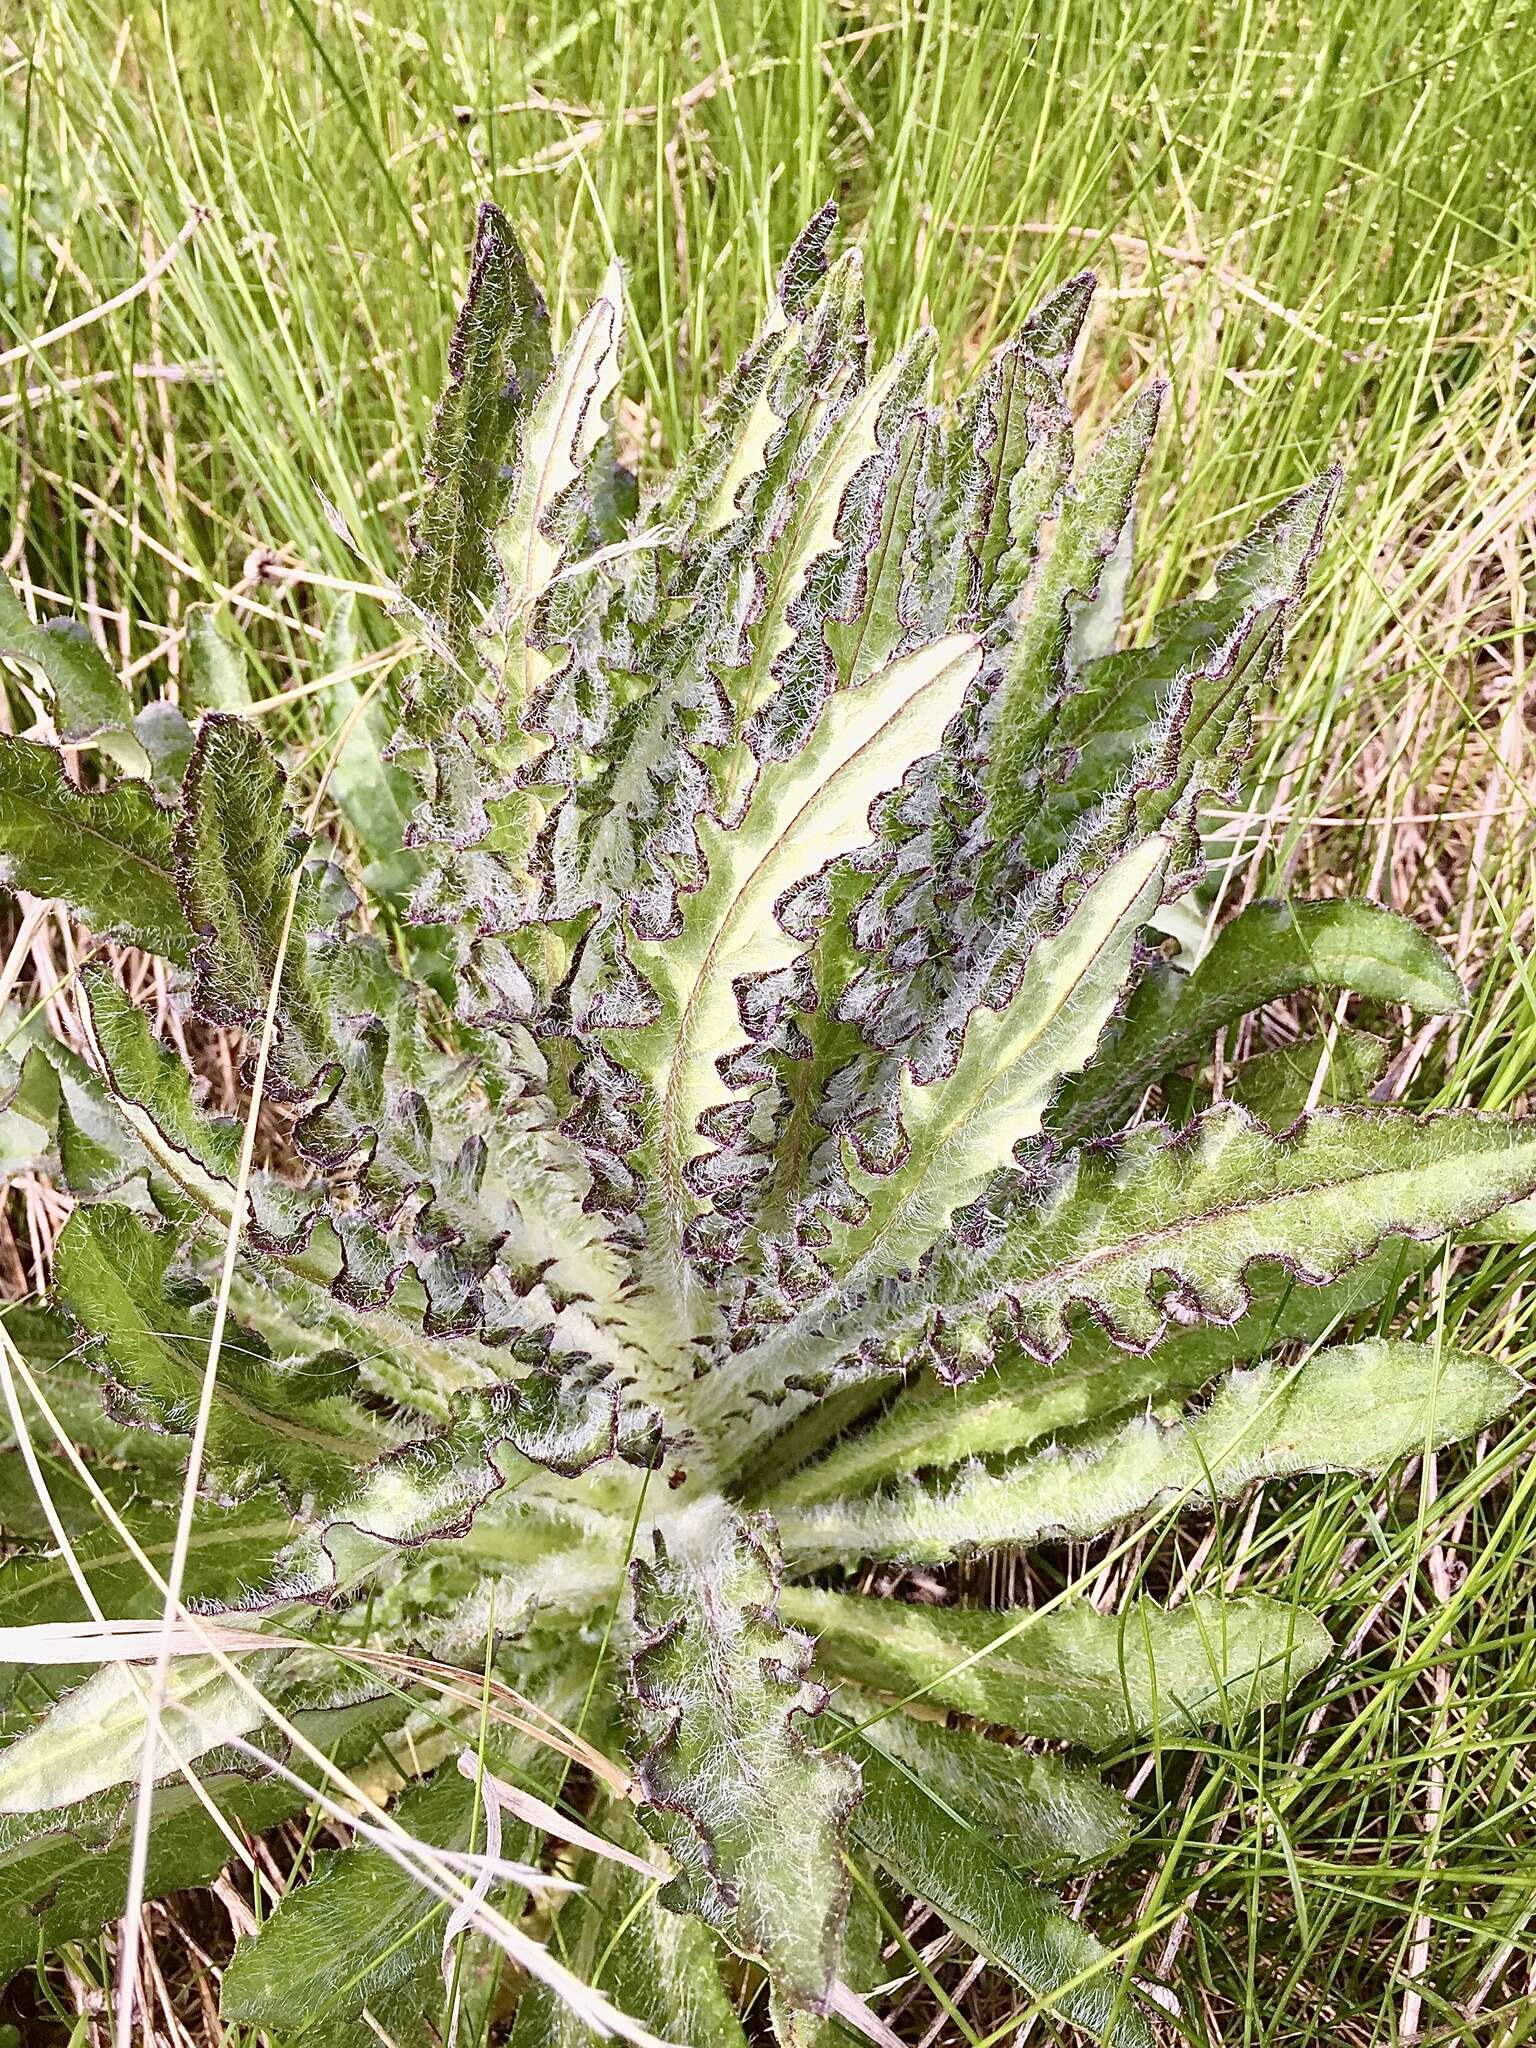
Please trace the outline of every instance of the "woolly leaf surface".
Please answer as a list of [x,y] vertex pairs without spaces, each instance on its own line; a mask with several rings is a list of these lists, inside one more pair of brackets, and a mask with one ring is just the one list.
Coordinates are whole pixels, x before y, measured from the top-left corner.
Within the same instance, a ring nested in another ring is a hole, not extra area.
[[810,1640],[777,1619],[779,1566],[769,1525],[745,1522],[704,1503],[630,1568],[635,1636],[630,1665],[630,1709],[642,1748],[636,1765],[646,1825],[677,1857],[678,1872],[661,1893],[664,1905],[698,1913],[767,1965],[778,1993],[790,2006],[825,2012],[838,1965],[848,1893],[842,1838],[858,1793],[858,1776],[847,1759],[821,1753],[804,1723],[821,1710],[825,1695],[808,1678]]
[[[1331,1647],[1327,1633],[1311,1614],[1270,1598],[1197,1595],[1172,1610],[1138,1599],[1123,1614],[1103,1613],[1076,1597],[1039,1613],[874,1601],[809,1587],[794,1587],[785,1596],[786,1611],[816,1635],[818,1668],[896,1698],[954,1710],[1001,1728],[1100,1751],[1155,1734],[1161,1741],[1230,1721],[1277,1700],[1318,1666]],[[880,1740],[884,1720],[870,1729],[868,1740]]]

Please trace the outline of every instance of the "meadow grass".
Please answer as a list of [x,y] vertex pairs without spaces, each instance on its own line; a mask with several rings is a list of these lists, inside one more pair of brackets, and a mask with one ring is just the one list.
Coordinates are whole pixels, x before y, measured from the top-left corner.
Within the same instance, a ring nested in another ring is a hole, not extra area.
[[[298,743],[319,732],[320,628],[337,587],[357,586],[372,646],[395,639],[383,597],[400,556],[475,204],[494,196],[517,221],[558,315],[570,317],[615,251],[624,256],[633,332],[622,429],[642,467],[666,463],[765,308],[776,264],[806,215],[831,194],[866,252],[872,329],[887,344],[930,321],[956,382],[1050,284],[1089,264],[1102,280],[1077,398],[1099,420],[1153,372],[1171,380],[1163,437],[1143,503],[1139,612],[1190,586],[1249,518],[1336,455],[1348,464],[1347,492],[1207,910],[1287,887],[1368,893],[1407,909],[1448,942],[1475,989],[1467,1017],[1420,1032],[1389,1078],[1405,1101],[1522,1107],[1533,1079],[1531,608],[1536,602],[1536,40],[1520,11],[1450,0],[1195,9],[1165,0],[954,0],[827,9],[803,0],[611,0],[505,16],[488,0],[361,8],[310,0],[30,5],[0,30],[0,551],[41,607],[74,605],[147,695],[177,679],[186,605],[215,598],[267,669],[274,717]],[[1144,1982],[1166,1986],[1173,2035],[1199,2042],[1517,2042],[1536,2030],[1529,1742],[1536,1701],[1534,1414],[1489,1444],[1421,1460],[1383,1489],[1333,1481],[1151,1531],[1129,1560],[1090,1550],[1030,1561],[1114,1602],[1136,1586],[1284,1590],[1327,1615],[1339,1654],[1283,1712],[1124,1771],[1137,1790],[1133,1853],[1083,1887],[1087,1908]],[[1399,1303],[1399,1324],[1525,1361],[1532,1351],[1530,1254],[1494,1245],[1449,1258]],[[919,1923],[905,1932],[923,1967],[890,2005],[904,2038],[937,2044],[1011,2039],[1017,2000]],[[78,1950],[39,1989],[73,2023],[107,1956]],[[1020,1564],[987,1570],[969,1590],[1010,1598],[1027,1584]]]

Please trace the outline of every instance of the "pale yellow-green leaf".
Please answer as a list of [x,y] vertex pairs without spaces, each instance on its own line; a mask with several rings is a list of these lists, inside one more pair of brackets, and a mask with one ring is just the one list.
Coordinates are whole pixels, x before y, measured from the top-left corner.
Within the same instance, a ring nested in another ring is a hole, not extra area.
[[878,796],[896,785],[913,761],[935,748],[980,667],[980,652],[970,636],[952,636],[893,662],[857,690],[834,693],[809,744],[789,760],[763,766],[741,825],[730,831],[706,820],[699,830],[710,868],[705,886],[686,900],[683,934],[661,943],[636,943],[632,950],[662,1003],[662,1015],[644,1034],[623,1034],[619,1054],[653,1083],[657,1106],[656,1150],[659,1190],[672,1214],[683,1215],[690,1200],[681,1175],[686,1162],[704,1149],[697,1122],[706,1109],[728,1098],[715,1062],[746,1043],[734,993],[737,979],[783,968],[800,949],[779,924],[774,908],[787,890],[869,839],[869,809]]
[[[70,1804],[137,1778],[145,1743],[152,1672],[148,1666],[113,1664],[103,1667],[51,1709],[46,1718],[0,1754],[0,1813],[45,1811]],[[196,1759],[230,1737],[246,1735],[261,1722],[261,1709],[213,1656],[177,1657],[169,1666],[160,1725],[163,1769]]]

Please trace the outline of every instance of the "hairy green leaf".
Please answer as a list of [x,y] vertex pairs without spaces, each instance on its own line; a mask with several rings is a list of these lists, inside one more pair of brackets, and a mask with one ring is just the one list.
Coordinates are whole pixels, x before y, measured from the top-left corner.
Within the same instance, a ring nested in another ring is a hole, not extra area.
[[837,1971],[848,1892],[841,1837],[857,1795],[857,1775],[846,1761],[819,1752],[797,1724],[820,1711],[825,1695],[806,1679],[811,1644],[776,1619],[779,1566],[768,1531],[704,1503],[630,1567],[635,1637],[630,1666],[630,1707],[644,1750],[637,1767],[647,1827],[672,1850],[680,1869],[662,1892],[663,1905],[699,1913],[768,1966],[779,1996],[792,2005],[825,2012]]
[[1133,943],[1159,901],[1167,844],[1155,836],[1132,848],[1087,890],[1060,931],[1039,941],[1029,956],[1018,989],[1000,1013],[981,1006],[971,1017],[953,1072],[920,1085],[903,1072],[900,1115],[907,1151],[895,1170],[880,1178],[852,1166],[849,1179],[866,1204],[865,1213],[838,1248],[838,1271],[845,1287],[907,1268],[947,1233],[951,1213],[982,1194],[995,1172],[1013,1162],[1016,1149],[1040,1131],[1048,1105],[1063,1077],[1087,1065],[1130,971]]
[[[241,1608],[269,1578],[275,1558],[294,1533],[294,1517],[281,1500],[269,1492],[230,1508],[200,1501],[192,1523],[185,1556],[183,1599],[206,1608]],[[159,1618],[164,1608],[164,1593],[145,1570],[139,1552],[164,1574],[174,1551],[177,1516],[173,1510],[138,1501],[121,1503],[118,1512],[138,1548],[134,1549],[116,1530],[95,1523],[93,1505],[83,1501],[71,1537],[74,1564],[89,1585],[101,1611],[114,1619]],[[74,1572],[62,1556],[51,1551],[10,1557],[0,1568],[0,1625],[17,1628],[38,1624],[77,1622],[81,1617],[81,1597]],[[45,1666],[38,1657],[27,1668],[27,1684],[40,1683],[53,1690],[80,1683],[88,1674],[84,1666]],[[11,1667],[0,1667],[0,1694],[12,1692],[17,1674]]]
[[244,653],[222,632],[218,609],[207,604],[191,604],[186,611],[186,642],[188,674],[183,691],[183,703],[188,712],[240,712],[251,704],[251,690]]
[[1234,1105],[1210,1111],[1182,1134],[1155,1125],[1134,1130],[1114,1146],[1069,1152],[1039,1180],[1014,1191],[978,1232],[979,1245],[941,1252],[913,1286],[886,1290],[859,1310],[766,1340],[750,1363],[755,1371],[789,1372],[806,1355],[846,1354],[872,1342],[892,1347],[920,1332],[938,1333],[957,1377],[980,1371],[994,1348],[1014,1344],[1047,1363],[1061,1357],[1070,1339],[1069,1312],[1091,1312],[1124,1350],[1145,1352],[1181,1323],[1237,1320],[1250,1306],[1253,1279],[1276,1263],[1306,1286],[1329,1283],[1395,1235],[1429,1241],[1524,1196],[1536,1185],[1536,1137],[1527,1125],[1461,1112],[1415,1118],[1364,1107],[1321,1112],[1278,1137]]
[[1065,1354],[1049,1368],[1025,1353],[1001,1356],[982,1374],[957,1385],[932,1374],[904,1390],[868,1426],[839,1440],[825,1456],[770,1484],[765,1496],[773,1507],[848,1497],[915,1470],[944,1468],[1014,1450],[1139,1405],[1195,1393],[1225,1369],[1292,1343],[1313,1344],[1385,1298],[1394,1297],[1426,1260],[1426,1248],[1396,1239],[1387,1243],[1338,1281],[1322,1288],[1303,1285],[1284,1272],[1256,1281],[1252,1306],[1234,1322],[1176,1327],[1149,1353],[1128,1355],[1094,1322],[1076,1331]]
[[[585,1871],[585,1898],[570,1901],[561,1909],[557,1925],[564,1952],[585,1981],[597,1981],[623,2010],[677,2048],[744,2048],[746,2037],[721,1976],[719,1948],[708,1929],[693,1917],[669,1911],[658,1899],[655,1882],[614,1861],[594,1858]],[[546,1988],[533,1985],[520,1998],[511,2048],[586,2048],[592,2037]],[[648,1847],[641,1831],[610,1807],[613,1839],[633,1852]]]
[[1042,865],[1059,855],[1080,817],[1123,779],[1144,777],[1160,743],[1155,736],[1174,714],[1181,760],[1172,787],[1199,776],[1221,790],[1243,747],[1255,684],[1269,672],[1280,636],[1303,595],[1340,483],[1340,472],[1332,469],[1276,506],[1248,536],[1218,559],[1210,593],[1181,601],[1158,614],[1146,643],[1085,661],[1057,710],[1039,783],[1039,810],[1024,827],[1029,857]]
[[[374,1844],[360,1843],[340,1851],[322,1851],[310,1881],[286,1896],[253,1936],[241,1942],[222,1979],[219,2008],[223,2019],[281,2032],[322,2028],[386,2006],[393,2018],[414,2019],[444,2001],[443,1945],[449,1910],[403,1865]],[[450,1759],[426,1781],[407,1787],[394,1807],[394,1819],[407,1835],[435,1849],[459,1852],[485,1849],[485,1827],[475,1786]],[[526,1781],[530,1759],[542,1759],[528,1788],[549,1793],[551,1753],[523,1740],[506,1749],[499,1743],[485,1756],[485,1769]],[[529,1828],[515,1824],[504,1833],[501,1851],[504,1860],[525,1861],[537,1839]],[[493,1889],[495,1902],[507,1909],[507,1887]]]
[[[1386,1071],[1391,1049],[1386,1041],[1366,1032],[1343,1027],[1250,1055],[1223,1073],[1223,1092],[1277,1132],[1285,1130],[1313,1108],[1363,1101]],[[1177,1085],[1165,1083],[1165,1095],[1172,1106]]]
[[[93,1937],[100,1927],[121,1916],[126,1900],[130,1850],[125,1830],[105,1848],[84,1848],[65,1824],[20,1844],[6,1844],[0,1822],[0,1985],[34,1961],[38,1954]],[[144,1884],[145,1899],[212,1883],[232,1858],[229,1841],[184,1782],[163,1785],[156,1791]],[[256,1836],[302,1809],[302,1796],[280,1780],[254,1780],[230,1775],[205,1781],[205,1790],[236,1832]]]
[[[7,1979],[43,1950],[91,1937],[103,1924],[120,1917],[126,1900],[136,1786],[129,1782],[53,1813],[0,1813],[0,1979]],[[233,1857],[230,1841],[202,1803],[209,1799],[235,1829],[254,1836],[301,1809],[304,1795],[279,1777],[235,1772],[216,1762],[202,1774],[201,1794],[179,1774],[169,1776],[154,1790],[144,1897],[149,1898],[213,1881]],[[323,1710],[295,1709],[303,1732],[342,1768],[359,1766],[376,1750],[382,1733],[398,1724],[402,1711],[392,1699],[368,1698]],[[128,1779],[137,1778],[136,1755]]]
[[[1059,533],[1027,616],[1020,622],[1007,655],[1007,680],[998,710],[991,771],[990,821],[994,839],[1005,846],[1023,827],[1030,813],[1031,779],[1042,716],[1066,680],[1074,628],[1098,595],[1107,564],[1113,562],[1131,518],[1134,495],[1155,429],[1164,389],[1156,384],[1137,398],[1124,419],[1106,434],[1065,503]],[[1113,579],[1124,570],[1109,569]]]
[[[0,1815],[61,1809],[137,1777],[149,1724],[150,1672],[131,1664],[106,1664],[56,1704],[48,1718],[0,1752]],[[168,1669],[160,1726],[163,1759],[191,1761],[235,1736],[245,1736],[261,1724],[261,1710],[210,1655],[176,1657]],[[264,1674],[261,1657],[247,1666],[252,1677]]]
[[0,658],[18,663],[43,682],[58,738],[67,744],[101,741],[128,772],[142,772],[146,760],[131,731],[132,706],[127,690],[85,628],[74,618],[60,617],[39,625],[31,620],[8,577],[0,571]]
[[506,466],[520,423],[550,370],[547,312],[520,247],[500,209],[485,203],[479,212],[468,287],[450,346],[449,383],[435,414],[425,456],[428,488],[412,532],[413,553],[401,585],[407,602],[425,614],[442,637],[444,657],[461,661],[490,601],[496,572],[490,538],[507,500]]
[[[593,1743],[629,1726],[641,1818],[598,1804],[593,1824],[654,1835],[677,1864],[664,1888],[597,1857],[584,1895],[552,1906],[552,1944],[660,2038],[821,2048],[880,2027],[882,1917],[913,1892],[1064,2024],[1149,2039],[1101,1947],[1038,1883],[1116,1852],[1125,1808],[1083,1765],[937,1720],[941,1712],[1100,1749],[1177,1736],[1274,1700],[1327,1649],[1321,1625],[1280,1598],[982,1613],[829,1591],[855,1565],[1102,1534],[1123,1519],[1309,1469],[1374,1470],[1498,1415],[1516,1384],[1499,1363],[1400,1342],[1438,1245],[1517,1231],[1536,1191],[1532,1127],[1469,1114],[1421,1118],[1366,1101],[1392,1050],[1348,1026],[1232,1064],[1220,1035],[1262,1004],[1309,990],[1437,1011],[1463,1000],[1445,957],[1413,926],[1359,903],[1252,905],[1184,973],[1153,952],[1156,931],[1196,932],[1209,800],[1231,802],[1339,487],[1333,471],[1282,501],[1133,647],[1122,648],[1141,476],[1161,394],[1146,384],[1079,463],[1068,379],[1093,280],[1071,278],[947,404],[931,333],[874,360],[857,251],[830,261],[835,209],[823,208],[791,250],[762,328],[674,473],[631,475],[620,393],[624,282],[616,267],[557,354],[532,266],[491,207],[483,208],[397,594],[420,649],[396,696],[392,649],[366,655],[351,592],[332,608],[315,668],[254,681],[207,606],[186,610],[178,695],[138,710],[87,637],[0,594],[0,659],[54,747],[0,734],[0,879],[167,964],[80,948],[66,985],[7,1026],[0,1066],[0,1160],[72,1201],[49,1305],[6,1318],[107,1503],[165,1560],[194,1418],[209,1419],[183,1591],[220,1613],[269,1614],[298,1645],[238,1650],[282,1708],[333,1730],[407,1724],[409,1769],[441,1760],[426,1728],[536,1729],[606,1797],[630,1788]],[[17,1444],[0,1445],[0,1612],[37,1654],[0,1708],[0,1944],[72,1939],[120,1902],[147,1667],[90,1668],[72,1581]],[[244,1944],[223,1977],[229,2023],[324,2048],[482,2034],[507,2020],[503,1966],[477,1935],[459,1950],[461,2009],[440,2002],[439,1914],[363,1829]],[[57,1515],[97,1601],[140,1647],[158,1595],[25,1409]],[[217,1794],[251,1705],[184,1637],[172,1665],[171,1733]],[[518,2048],[586,2048],[583,2028],[635,2025],[566,1978],[518,1995]],[[166,1776],[149,1882],[207,1875],[217,1851]],[[482,1824],[469,1786],[448,1773],[400,1799],[407,1825],[462,1843]],[[294,721],[250,716],[318,685],[329,746],[285,749]],[[560,1676],[576,1643],[603,1651],[574,1694]],[[1155,1090],[1180,1129],[1125,1126]],[[1283,1348],[1370,1336],[1295,1365]],[[783,1558],[828,1584],[780,1591]],[[143,779],[94,786],[104,755]],[[810,1668],[845,1684],[835,1719]]]
[[124,940],[183,964],[190,958],[191,938],[175,889],[170,821],[145,782],[124,781],[98,789],[80,789],[67,777],[61,756],[50,747],[0,734],[0,878],[10,887],[42,898],[61,898],[100,935]]
[[[1140,1599],[1120,1615],[1100,1613],[1082,1598],[1059,1602],[1040,1614],[873,1601],[808,1587],[786,1589],[784,1610],[816,1634],[818,1668],[897,1698],[955,1710],[999,1727],[1102,1751],[1151,1734],[1164,1741],[1274,1703],[1319,1665],[1331,1647],[1327,1633],[1310,1613],[1264,1597],[1196,1596],[1171,1610]],[[868,1740],[889,1742],[888,1717],[867,1729]]]
[[[190,1434],[197,1410],[209,1341],[207,1290],[181,1280],[174,1269],[177,1247],[173,1231],[151,1229],[138,1214],[118,1205],[77,1209],[58,1242],[58,1295],[85,1333],[87,1354],[105,1375],[118,1411],[158,1429]],[[395,1435],[353,1401],[355,1367],[337,1355],[275,1359],[255,1332],[231,1322],[225,1334],[207,1438],[206,1465],[211,1480],[230,1498],[240,1498],[269,1481],[279,1482],[296,1502],[333,1503],[354,1485],[356,1472],[395,1442]]]
[[[607,405],[617,382],[623,323],[621,277],[616,267],[608,274],[600,295],[557,358],[548,379],[533,402],[521,440],[517,476],[504,517],[496,529],[494,547],[504,581],[503,592],[509,623],[517,631],[561,563],[562,546],[550,531],[564,497],[579,480],[603,433]],[[535,673],[528,667],[522,678],[523,699],[532,687]]]
[[305,948],[310,908],[294,913],[295,897],[308,892],[298,873],[307,844],[285,808],[286,776],[251,723],[216,713],[201,721],[175,841],[178,879],[187,921],[198,936],[193,958],[197,1005],[213,1022],[259,1032],[274,983],[281,984],[278,1071],[288,1092],[304,1093],[333,1056],[333,1041],[323,1007],[308,977]]
[[852,1823],[857,1844],[880,1861],[906,1890],[925,1900],[968,1941],[1006,1968],[1046,2010],[1121,2048],[1151,2048],[1152,2033],[1125,1995],[1105,1949],[1089,1931],[1067,1915],[1055,1897],[1011,1864],[1006,1843],[966,1823],[941,1795],[915,1774],[865,1744],[861,1760],[866,1795]]
[[[844,1684],[835,1695],[837,1711],[855,1733],[844,1745],[860,1760],[873,1748],[961,1817],[968,1826],[1004,1845],[1011,1862],[1051,1881],[1120,1853],[1130,1840],[1130,1817],[1123,1798],[1090,1767],[902,1711],[892,1711]],[[994,1616],[999,1634],[1008,1617]],[[925,1696],[929,1709],[944,1702]]]
[[1152,1507],[1227,1497],[1251,1481],[1311,1471],[1378,1472],[1404,1456],[1473,1434],[1506,1410],[1522,1387],[1512,1370],[1488,1359],[1398,1340],[1370,1339],[1321,1353],[1293,1369],[1269,1365],[1230,1376],[1200,1413],[1167,1421],[1150,1414],[1090,1435],[1075,1447],[1054,1446],[993,1471],[973,1465],[942,1488],[907,1483],[888,1493],[798,1511],[779,1517],[786,1553],[798,1566],[841,1556],[879,1556],[934,1561],[966,1552],[1063,1536],[1089,1537]]
[[688,899],[678,939],[635,949],[655,993],[658,1012],[646,1032],[615,1035],[617,1056],[646,1076],[656,1103],[655,1169],[658,1194],[671,1214],[685,1214],[693,1207],[684,1171],[704,1147],[699,1120],[727,1100],[716,1065],[745,1042],[735,995],[739,982],[765,979],[792,963],[798,947],[779,924],[778,907],[789,892],[832,859],[867,839],[869,806],[920,756],[936,745],[980,666],[975,643],[957,636],[889,666],[858,689],[833,696],[808,746],[788,760],[763,764],[742,822],[732,830],[700,826],[709,875],[704,887]]
[[1063,1136],[1075,1137],[1113,1126],[1162,1075],[1203,1052],[1216,1034],[1264,1004],[1306,989],[1341,991],[1438,1013],[1461,1009],[1467,999],[1461,982],[1445,953],[1400,914],[1370,903],[1339,900],[1297,903],[1260,901],[1247,906],[1220,934],[1188,975],[1166,969],[1143,980],[1115,1037],[1101,1078],[1081,1081],[1065,1094],[1052,1123]]

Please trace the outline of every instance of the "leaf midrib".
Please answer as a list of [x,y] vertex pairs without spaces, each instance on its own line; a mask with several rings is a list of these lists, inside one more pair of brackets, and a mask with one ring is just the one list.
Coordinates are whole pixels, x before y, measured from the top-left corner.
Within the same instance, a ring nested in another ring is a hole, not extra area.
[[[175,895],[174,876],[168,867],[157,865],[151,858],[123,839],[115,836],[87,817],[71,815],[71,831],[76,837],[100,843],[117,859],[126,858]],[[44,801],[43,797],[20,795],[13,790],[6,792],[5,801],[41,814]],[[44,817],[34,828],[40,841],[51,844],[56,843],[56,820]],[[61,777],[60,785],[69,798],[88,800],[110,792],[76,789]],[[124,785],[112,785],[116,790]],[[68,806],[73,814],[75,806]]]
[[[190,1539],[190,1553],[199,1555],[224,1547],[246,1548],[270,1539],[280,1541],[292,1533],[295,1525],[290,1516],[252,1525],[248,1523],[194,1531]],[[125,1547],[87,1556],[76,1555],[81,1569],[89,1579],[92,1573],[111,1570],[126,1564],[139,1562],[145,1557],[169,1556],[174,1548],[174,1533],[159,1539],[142,1539],[132,1551]],[[25,1590],[28,1601],[51,1586],[68,1581],[72,1586],[76,1580],[63,1558],[48,1561],[48,1569],[31,1577]],[[0,1612],[4,1612],[4,1601],[0,1598]],[[14,1561],[26,1563],[25,1556]]]
[[[705,952],[678,1014],[675,1049],[660,1103],[664,1167],[674,1199],[680,1199],[681,1165],[686,1153],[688,1133],[677,1130],[681,1119],[677,1100],[684,1071],[691,1065],[690,1053],[699,1003],[710,977],[710,970],[728,933],[735,927],[741,904],[766,867],[774,861],[805,818],[836,788],[839,779],[886,736],[891,728],[947,678],[954,661],[970,658],[972,647],[959,647],[942,668],[903,698],[888,717],[821,782],[771,840],[749,873],[740,880]],[[872,687],[877,679],[873,677],[862,688]]]

